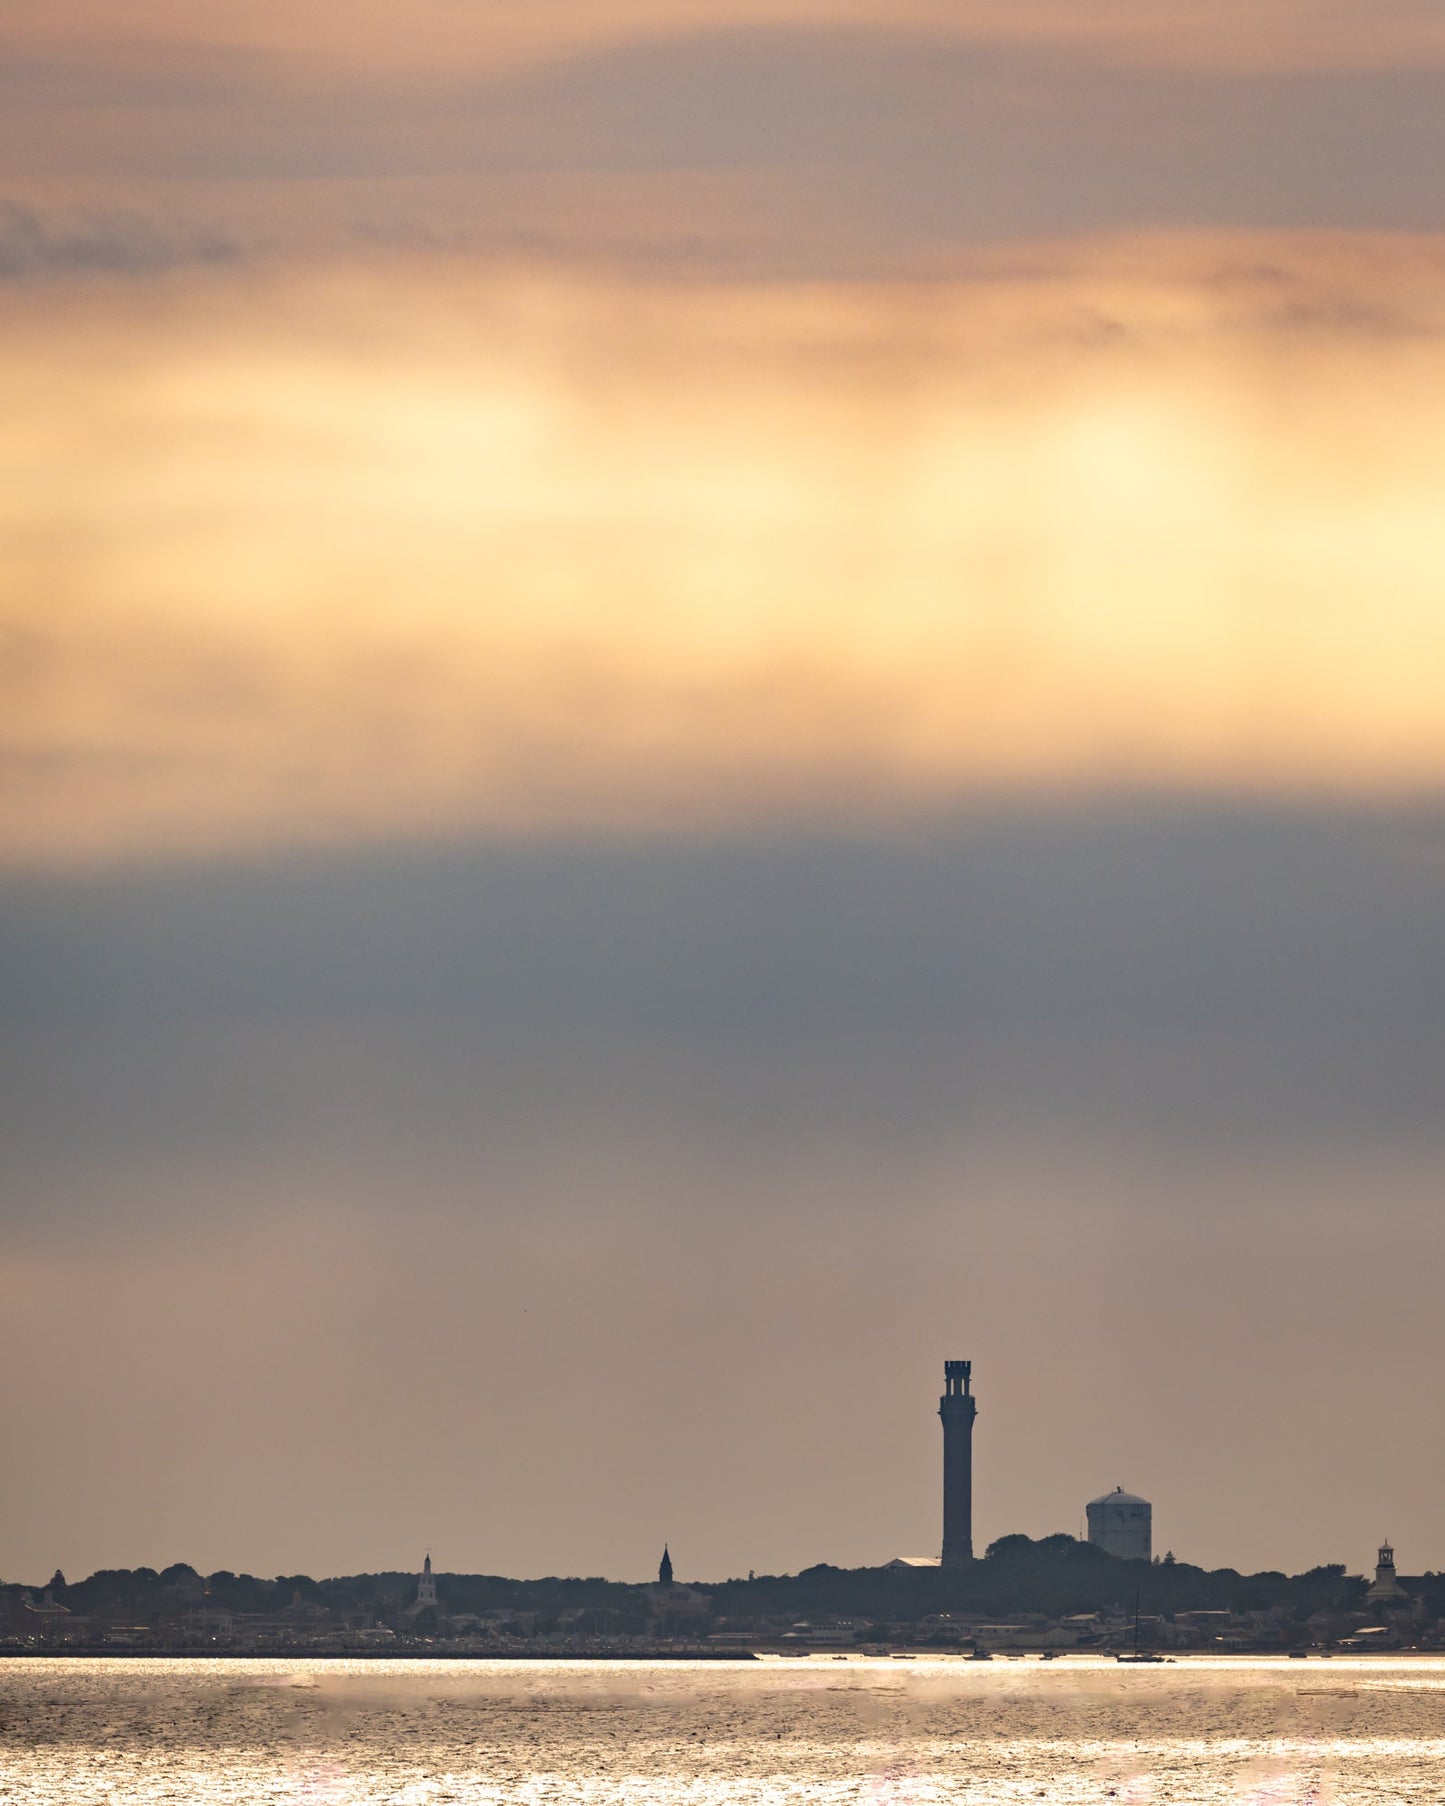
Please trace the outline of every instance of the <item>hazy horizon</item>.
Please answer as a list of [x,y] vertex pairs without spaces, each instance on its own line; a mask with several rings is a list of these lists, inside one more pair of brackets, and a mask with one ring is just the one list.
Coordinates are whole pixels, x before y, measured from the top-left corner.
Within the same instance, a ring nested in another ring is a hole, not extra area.
[[1388,1533],[1412,1572],[1433,1566],[1435,1452],[1411,1378],[1432,1359],[1442,975],[1432,956],[1444,870],[1440,811],[1121,803],[1010,808],[895,837],[764,834],[728,842],[582,842],[301,856],[95,876],[12,879],[3,892],[10,1167],[5,1348],[18,1438],[47,1457],[9,1480],[6,1571],[190,1562],[273,1572],[413,1566],[425,1546],[458,1570],[646,1573],[667,1539],[691,1572],[723,1574],[936,1552],[942,1359],[975,1361],[977,1538],[1078,1529],[1083,1502],[1119,1483],[1154,1500],[1157,1546],[1212,1567],[1362,1566]]

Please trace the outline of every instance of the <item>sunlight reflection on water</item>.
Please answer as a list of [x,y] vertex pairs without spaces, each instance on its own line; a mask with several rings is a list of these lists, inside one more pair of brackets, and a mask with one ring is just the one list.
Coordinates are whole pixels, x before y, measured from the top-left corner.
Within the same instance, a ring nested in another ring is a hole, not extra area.
[[956,1661],[674,1664],[644,1663],[11,1659],[0,1665],[0,1802],[29,1806],[444,1806],[842,1806],[1234,1806],[1400,1806],[1445,1798],[1445,1661],[1187,1661],[1142,1672],[1091,1659],[970,1666]]

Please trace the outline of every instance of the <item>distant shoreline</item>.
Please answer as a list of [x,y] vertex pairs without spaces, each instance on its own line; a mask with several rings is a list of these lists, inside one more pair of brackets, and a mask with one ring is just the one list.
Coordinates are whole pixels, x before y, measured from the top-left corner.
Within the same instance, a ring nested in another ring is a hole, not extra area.
[[[945,1661],[957,1665],[972,1665],[966,1652],[923,1650],[905,1652],[749,1649],[506,1651],[422,1649],[338,1649],[305,1646],[282,1649],[201,1649],[183,1646],[139,1649],[71,1647],[65,1648],[0,1648],[0,1660],[144,1660],[384,1662],[420,1661],[474,1663],[522,1662],[719,1664],[732,1662],[797,1661],[800,1666],[819,1662]],[[1167,1664],[1183,1666],[1202,1661],[1296,1663],[1307,1660],[1312,1667],[1327,1659],[1345,1665],[1360,1662],[1445,1659],[1445,1650],[1409,1648],[1354,1651],[1310,1651],[1304,1656],[1284,1650],[1228,1650],[1178,1649],[1170,1653]],[[1070,1666],[1081,1660],[1113,1662],[1117,1651],[1097,1649],[1071,1649],[1055,1652],[1059,1664]],[[997,1653],[991,1658],[996,1666],[1019,1662],[1040,1665],[1040,1651]]]
[[350,1650],[301,1646],[278,1649],[225,1649],[178,1646],[164,1648],[72,1647],[62,1648],[0,1648],[0,1659],[243,1660],[277,1659],[282,1660],[375,1661],[398,1660],[494,1662],[499,1661],[578,1661],[753,1662],[761,1659],[753,1650],[729,1649],[646,1650],[488,1651],[365,1648]]

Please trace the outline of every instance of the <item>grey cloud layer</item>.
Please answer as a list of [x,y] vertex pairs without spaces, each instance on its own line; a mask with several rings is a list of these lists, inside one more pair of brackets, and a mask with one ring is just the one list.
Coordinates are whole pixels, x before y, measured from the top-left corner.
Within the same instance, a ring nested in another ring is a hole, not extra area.
[[1445,79],[1438,71],[1245,75],[1122,68],[1079,52],[983,49],[876,33],[797,32],[730,36],[620,50],[521,80],[477,99],[477,118],[497,134],[497,155],[525,168],[684,169],[719,167],[810,173],[833,170],[862,204],[883,203],[922,230],[1033,233],[1132,223],[1355,224],[1439,223],[1442,214],[1430,171],[1445,143]]
[[[14,1033],[132,1035],[150,1047],[218,1022],[264,1027],[448,1022],[487,1064],[515,1046],[696,1044],[736,1071],[744,1100],[754,1055],[794,1067],[806,1114],[858,1108],[857,1081],[882,1074],[873,1107],[916,1127],[936,1109],[991,1131],[990,1111],[1023,1106],[1160,1124],[1187,1140],[1226,1128],[1290,1142],[1300,1134],[1435,1133],[1435,1078],[1445,1046],[1445,967],[1436,946],[1445,885],[1445,826],[1437,812],[1120,805],[1056,814],[1042,809],[943,826],[920,838],[492,847],[480,853],[402,852],[91,880],[8,880],[0,916],[4,1010]],[[153,1093],[155,1136],[192,1133],[195,1098],[171,1110]],[[973,1075],[960,1107],[953,1078],[915,1089],[930,1062]],[[44,1099],[31,1099],[10,1126],[20,1144],[39,1132]],[[133,1067],[107,1081],[113,1099],[136,1083]],[[864,1050],[852,1075],[836,1059],[848,1047]],[[130,1120],[147,1119],[144,1085]],[[724,1110],[734,1078],[713,1099]]]
[[[1445,78],[1435,70],[1247,72],[1136,69],[1070,48],[1001,49],[881,32],[800,29],[735,32],[625,45],[478,84],[422,80],[339,89],[332,80],[249,56],[126,68],[57,68],[39,85],[44,111],[21,89],[0,142],[0,173],[100,182],[241,184],[261,195],[300,182],[338,185],[338,211],[360,219],[386,195],[385,223],[409,216],[418,229],[550,232],[559,195],[582,200],[584,184],[641,185],[634,208],[646,215],[649,181],[704,182],[724,176],[756,185],[751,224],[765,236],[785,226],[820,245],[843,236],[857,257],[920,254],[961,239],[1145,226],[1439,227],[1443,217],[1435,173],[1445,156]],[[608,228],[627,241],[626,208]],[[439,191],[473,184],[470,202]]]

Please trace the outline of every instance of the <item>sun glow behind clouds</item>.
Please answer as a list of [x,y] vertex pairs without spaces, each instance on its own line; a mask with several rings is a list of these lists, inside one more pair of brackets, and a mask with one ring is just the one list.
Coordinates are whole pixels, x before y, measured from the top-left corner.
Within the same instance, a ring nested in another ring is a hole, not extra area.
[[1234,243],[1040,251],[948,285],[743,289],[396,263],[13,296],[3,350],[5,491],[3,852],[44,861],[263,841],[628,823],[670,828],[796,810],[853,811],[945,801],[972,789],[1132,782],[1397,789],[1445,779],[1437,488],[1445,425],[1418,401],[1445,377],[1437,244]]

